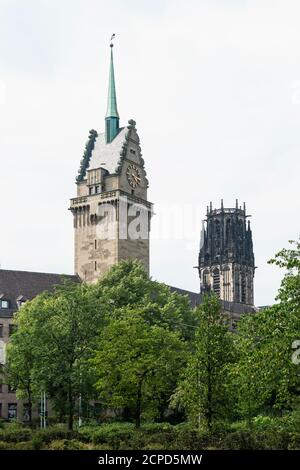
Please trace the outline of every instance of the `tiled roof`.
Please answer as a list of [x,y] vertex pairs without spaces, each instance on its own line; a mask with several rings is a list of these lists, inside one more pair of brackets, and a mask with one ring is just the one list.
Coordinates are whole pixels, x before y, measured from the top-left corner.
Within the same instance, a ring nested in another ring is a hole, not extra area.
[[[64,278],[66,278],[75,282],[80,282],[79,277],[74,275],[68,275],[22,271],[8,270],[4,270],[0,269],[0,296],[2,296],[2,300],[9,300],[9,308],[5,309],[0,309],[0,318],[10,318],[18,308],[17,299],[23,296],[25,300],[30,300],[42,292],[51,290],[56,285],[60,284]],[[236,314],[249,313],[256,311],[255,307],[250,306],[238,303],[228,302],[223,301],[222,305],[225,311],[236,313]],[[175,287],[169,286],[171,292],[176,292],[182,295],[187,295],[190,301],[192,309],[201,303],[201,298],[200,294]]]
[[[235,302],[221,301],[222,306],[222,310],[226,311],[226,312],[240,315],[246,313],[253,313],[258,310],[256,307],[240,303]],[[182,295],[188,295],[190,302],[191,307],[193,308],[200,304],[201,304],[201,294],[185,290],[176,287],[168,286],[172,292],[177,292]]]
[[21,296],[23,296],[25,300],[30,300],[42,292],[51,290],[56,285],[61,283],[63,278],[69,279],[79,283],[79,279],[77,276],[46,273],[30,272],[26,271],[4,270],[0,269],[0,297],[2,294],[2,300],[9,300],[9,309],[0,309],[0,317],[4,318],[11,317],[14,311],[18,310],[17,299]]
[[239,315],[249,313],[253,313],[257,311],[257,308],[253,306],[241,303],[236,302],[222,301],[222,305],[223,309],[227,312],[234,313]]
[[188,295],[190,302],[191,307],[193,308],[200,304],[200,294],[175,287],[171,286],[169,286],[171,292],[176,292],[182,295]]

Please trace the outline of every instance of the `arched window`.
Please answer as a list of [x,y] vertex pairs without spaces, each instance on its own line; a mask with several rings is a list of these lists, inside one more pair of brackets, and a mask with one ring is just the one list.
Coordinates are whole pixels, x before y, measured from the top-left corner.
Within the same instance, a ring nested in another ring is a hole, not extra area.
[[209,274],[210,274],[208,269],[205,269],[203,272],[202,276],[202,280],[203,286],[208,286],[210,284],[209,279]]

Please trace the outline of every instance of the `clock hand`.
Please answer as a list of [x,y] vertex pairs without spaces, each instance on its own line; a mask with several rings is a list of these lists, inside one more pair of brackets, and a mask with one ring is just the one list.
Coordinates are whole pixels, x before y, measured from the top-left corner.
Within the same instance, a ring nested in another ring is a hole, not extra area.
[[132,176],[135,180],[136,182],[140,182],[141,180],[141,178],[140,177],[135,175],[136,174],[132,174]]

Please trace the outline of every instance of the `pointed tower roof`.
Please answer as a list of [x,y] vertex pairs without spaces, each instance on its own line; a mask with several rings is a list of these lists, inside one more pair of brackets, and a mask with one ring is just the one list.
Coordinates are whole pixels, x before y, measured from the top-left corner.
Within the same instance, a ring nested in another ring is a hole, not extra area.
[[112,118],[110,117],[119,118],[117,107],[116,91],[115,84],[114,68],[113,59],[113,45],[111,42],[110,46],[111,50],[110,67],[109,76],[108,97],[107,105],[106,118]]

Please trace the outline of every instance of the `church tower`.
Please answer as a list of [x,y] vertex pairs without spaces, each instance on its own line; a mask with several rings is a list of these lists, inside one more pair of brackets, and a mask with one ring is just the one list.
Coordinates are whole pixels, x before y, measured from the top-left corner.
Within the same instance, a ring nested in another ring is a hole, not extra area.
[[152,210],[152,205],[147,198],[148,182],[135,121],[130,119],[127,126],[119,127],[113,57],[113,44],[111,44],[107,109],[105,120],[105,132],[99,133],[95,130],[90,131],[76,181],[77,187],[77,197],[71,199],[70,209],[73,215],[75,238],[75,273],[87,282],[95,282],[114,264],[121,260],[132,259],[140,260],[149,272],[149,243],[150,221]]
[[198,268],[202,293],[212,290],[224,301],[245,304],[250,306],[254,306],[254,289],[253,285],[255,266],[252,238],[252,234],[250,226],[250,221],[247,222],[246,207],[244,202],[243,209],[236,200],[236,208],[224,208],[222,200],[220,209],[212,209],[212,202],[207,209],[207,214],[206,219],[203,223],[201,238]]

